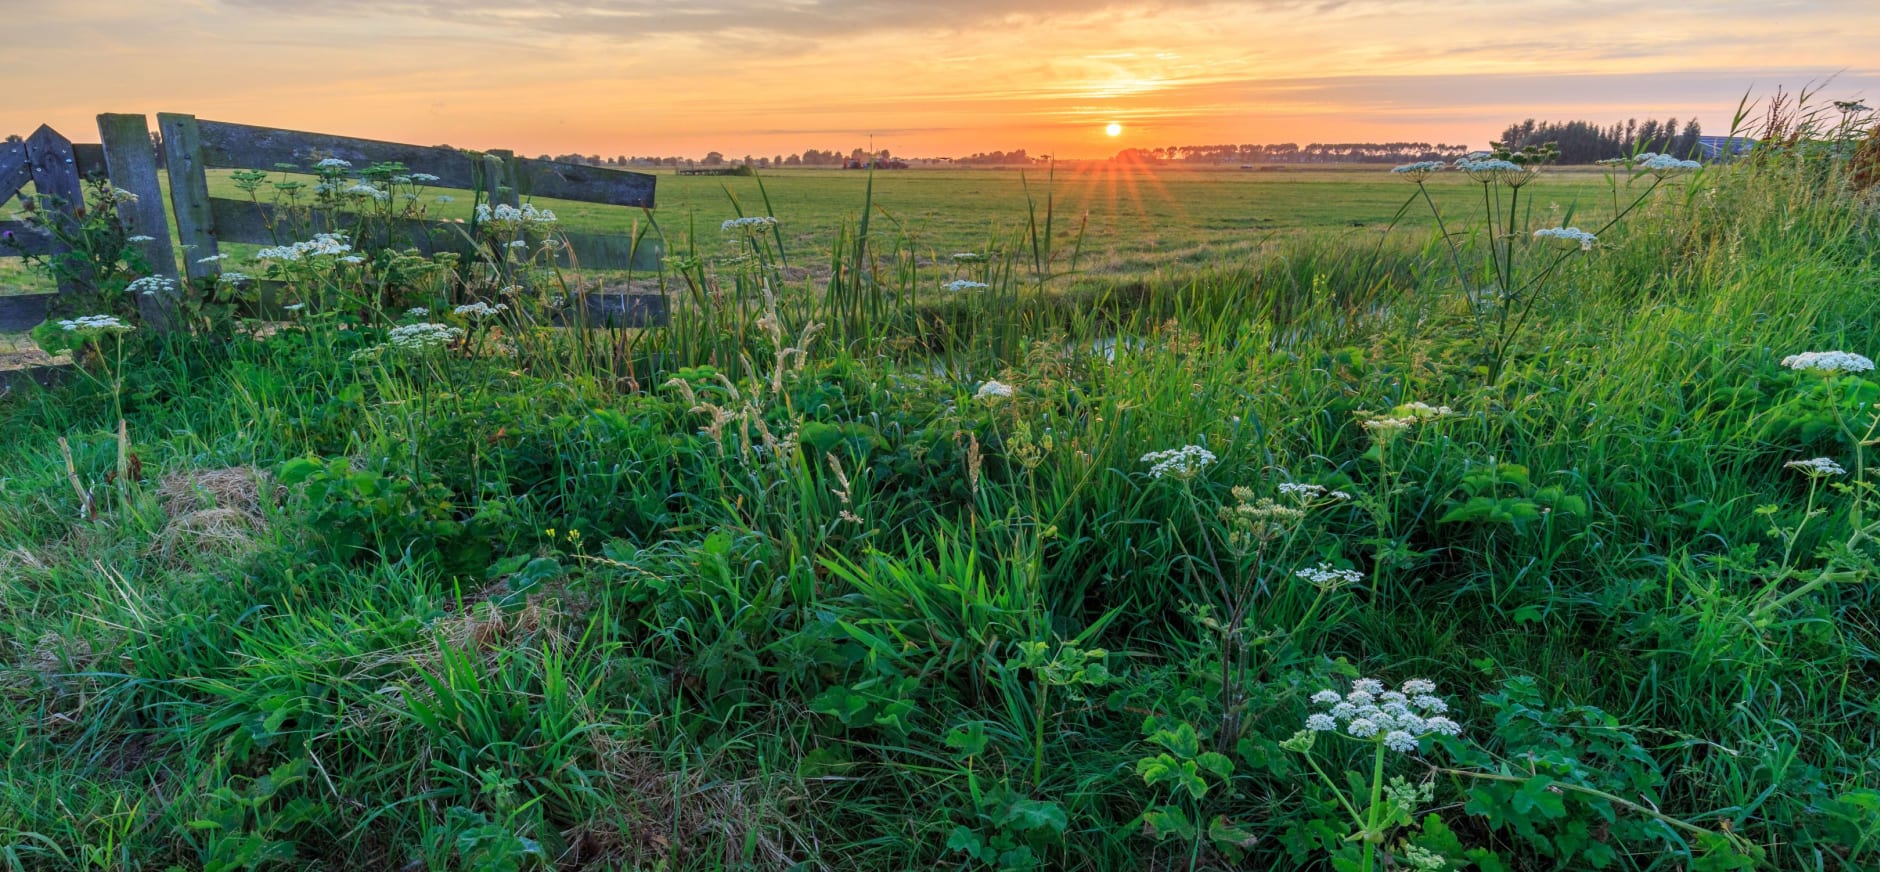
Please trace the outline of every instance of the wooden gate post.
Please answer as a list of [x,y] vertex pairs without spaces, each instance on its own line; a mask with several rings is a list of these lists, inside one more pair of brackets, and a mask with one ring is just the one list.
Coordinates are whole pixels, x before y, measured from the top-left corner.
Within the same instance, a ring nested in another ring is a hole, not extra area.
[[177,243],[181,248],[187,276],[193,281],[220,272],[213,261],[204,264],[203,259],[219,254],[211,212],[201,140],[195,115],[159,112],[158,118],[170,184],[170,197],[176,221]]
[[[78,232],[77,210],[85,206],[83,189],[70,140],[48,126],[42,125],[26,140],[26,154],[36,192],[42,206],[51,206],[58,214],[48,217],[48,223],[57,228],[51,254],[55,263],[63,263],[66,268],[55,271],[61,294],[80,293],[90,289],[90,264],[78,264],[70,258],[70,248],[62,239]],[[57,203],[46,203],[50,197]]]
[[[176,260],[146,117],[140,114],[99,114],[97,121],[106,163],[113,188],[127,191],[136,196],[135,202],[118,204],[118,215],[132,235],[150,237],[137,246],[157,276],[177,279]],[[181,288],[173,292],[139,297],[136,302],[144,321],[159,332],[175,328],[175,312]]]

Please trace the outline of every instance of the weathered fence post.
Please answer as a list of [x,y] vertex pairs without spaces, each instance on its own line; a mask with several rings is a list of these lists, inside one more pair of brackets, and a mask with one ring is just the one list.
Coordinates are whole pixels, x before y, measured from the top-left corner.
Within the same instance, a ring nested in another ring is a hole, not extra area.
[[500,204],[516,207],[520,206],[520,193],[513,152],[508,150],[490,150],[484,154],[482,167],[488,190],[489,205],[494,206]]
[[67,267],[55,271],[61,294],[88,291],[91,276],[88,264],[80,266],[64,256],[70,254],[70,247],[62,240],[78,232],[79,225],[78,210],[85,207],[83,189],[70,140],[48,126],[41,125],[25,142],[27,160],[36,192],[43,205],[49,197],[56,201],[54,207],[59,217],[48,216],[48,225],[56,228],[52,256]]
[[158,117],[170,187],[170,196],[177,227],[177,242],[181,247],[187,276],[193,280],[218,272],[214,260],[204,264],[203,259],[219,254],[211,212],[201,140],[196,119],[193,115],[160,112]]
[[[113,188],[127,191],[136,196],[135,202],[118,204],[118,215],[131,235],[149,237],[137,245],[156,275],[175,280],[177,276],[176,261],[146,117],[140,114],[100,114],[97,119],[106,164]],[[175,312],[180,292],[180,288],[171,292],[139,297],[136,302],[146,323],[161,332],[174,328]]]

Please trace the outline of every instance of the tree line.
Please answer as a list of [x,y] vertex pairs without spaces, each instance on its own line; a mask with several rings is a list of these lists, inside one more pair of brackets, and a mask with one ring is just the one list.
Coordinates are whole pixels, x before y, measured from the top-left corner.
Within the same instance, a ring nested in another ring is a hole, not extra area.
[[1510,125],[1502,134],[1498,142],[1511,149],[1551,142],[1556,144],[1561,152],[1557,162],[1568,164],[1581,164],[1643,152],[1670,154],[1680,158],[1694,158],[1697,154],[1702,133],[1699,122],[1693,118],[1681,125],[1675,117],[1662,122],[1652,119],[1641,122],[1633,119],[1603,127],[1586,121],[1538,122],[1532,118]]

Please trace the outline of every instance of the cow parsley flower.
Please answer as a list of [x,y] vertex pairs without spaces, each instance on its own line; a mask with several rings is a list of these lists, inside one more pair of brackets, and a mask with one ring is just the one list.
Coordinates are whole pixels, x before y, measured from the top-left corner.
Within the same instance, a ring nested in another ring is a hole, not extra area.
[[498,303],[493,306],[481,301],[457,306],[453,310],[453,314],[475,321],[479,321],[493,317],[509,309],[506,304]]
[[1171,477],[1186,480],[1196,477],[1208,466],[1216,462],[1216,456],[1206,448],[1194,445],[1188,445],[1181,448],[1146,453],[1139,461],[1152,464],[1148,474],[1153,478]]
[[449,195],[440,195],[434,198],[434,201],[440,204],[450,204],[455,202],[455,198]]
[[961,279],[950,281],[942,287],[946,290],[952,292],[959,292],[971,290],[982,290],[991,287],[986,283]]
[[1817,457],[1811,459],[1790,461],[1785,464],[1785,468],[1794,469],[1811,478],[1821,478],[1844,475],[1846,470],[1835,461],[1827,457]]
[[178,289],[177,283],[170,278],[159,276],[147,276],[135,280],[129,283],[126,290],[131,293],[146,296],[162,296],[173,295]]
[[1284,496],[1290,496],[1300,502],[1308,502],[1321,497],[1334,500],[1348,500],[1352,498],[1350,494],[1341,490],[1329,490],[1321,485],[1306,483],[1284,482],[1278,486],[1279,493]]
[[1415,679],[1405,682],[1401,691],[1386,691],[1382,682],[1375,679],[1360,678],[1353,681],[1351,690],[1342,697],[1334,690],[1322,690],[1312,695],[1311,703],[1327,709],[1309,714],[1306,722],[1308,731],[1335,733],[1341,731],[1353,738],[1381,744],[1385,749],[1401,753],[1414,753],[1421,738],[1432,735],[1459,736],[1461,725],[1440,713],[1448,711],[1448,704],[1434,694],[1435,685],[1427,680]]
[[138,195],[131,191],[114,187],[110,189],[109,193],[113,200],[121,204],[134,204],[138,202]]
[[360,183],[343,188],[341,193],[369,198],[381,202],[388,200],[390,196],[388,192],[372,185]]
[[240,284],[252,281],[252,277],[245,273],[237,271],[225,271],[220,273],[219,280],[224,283],[233,284]]
[[62,329],[69,332],[125,333],[135,329],[113,315],[96,315],[83,316],[58,322]]
[[425,173],[414,173],[409,176],[410,180],[420,183],[432,183],[440,181],[440,177],[433,174]]
[[424,351],[446,346],[460,339],[465,335],[465,331],[460,328],[429,322],[422,322],[393,328],[388,333],[388,342],[392,347],[406,350]]
[[325,169],[332,170],[349,169],[354,165],[349,161],[337,158],[327,158],[321,160],[315,164],[316,169]]
[[1674,174],[1701,169],[1701,164],[1694,160],[1680,159],[1668,154],[1659,154],[1647,152],[1636,157],[1632,163],[1637,168],[1654,174],[1661,178]]
[[430,314],[430,310],[426,307],[411,307],[405,311],[405,317],[418,318],[422,318],[426,317]]
[[1809,371],[1826,375],[1845,373],[1867,372],[1874,370],[1874,362],[1863,355],[1838,351],[1810,352],[1785,357],[1781,362],[1783,366],[1800,371]]
[[741,230],[750,231],[755,231],[774,226],[778,223],[776,218],[769,216],[747,216],[726,220],[721,226],[721,231],[728,232]]
[[358,255],[349,255],[338,258],[339,263],[356,266],[365,263],[365,257]]
[[1414,182],[1420,182],[1432,173],[1439,172],[1446,168],[1446,164],[1440,161],[1420,161],[1397,166],[1390,171]]
[[1013,387],[994,380],[989,380],[979,386],[975,394],[975,398],[988,401],[1011,398],[1016,394]]
[[1538,240],[1543,240],[1563,245],[1567,247],[1577,246],[1583,251],[1592,251],[1597,240],[1596,235],[1575,227],[1545,228],[1534,231],[1534,237]]
[[231,255],[225,254],[217,254],[200,258],[195,262],[198,264],[212,264],[227,259]]
[[285,305],[281,308],[285,311],[292,313],[297,313],[304,310],[306,308],[307,304],[303,302]]
[[256,253],[255,259],[262,261],[298,262],[310,257],[343,255],[352,250],[351,246],[344,241],[343,235],[335,233],[321,233],[315,235],[311,240],[293,243],[289,245],[264,248]]
[[968,252],[957,252],[950,255],[950,260],[954,263],[973,263],[982,262],[986,259],[984,255],[978,253]]
[[134,243],[145,243],[154,241],[154,237],[149,235],[140,235],[127,236],[127,242]]
[[1317,567],[1299,569],[1293,575],[1323,590],[1333,590],[1362,582],[1364,577],[1358,570],[1333,568],[1329,563],[1320,563]]
[[546,209],[539,209],[532,204],[523,204],[519,207],[502,204],[492,206],[488,204],[479,204],[476,210],[477,222],[505,226],[540,225],[554,224],[558,219],[554,212]]

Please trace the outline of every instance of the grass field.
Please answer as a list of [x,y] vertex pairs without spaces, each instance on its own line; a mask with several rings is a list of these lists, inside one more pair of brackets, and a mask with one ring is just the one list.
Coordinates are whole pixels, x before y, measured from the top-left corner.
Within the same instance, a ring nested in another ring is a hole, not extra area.
[[[1047,195],[1054,199],[1054,243],[1065,253],[1083,243],[1077,269],[1086,276],[1106,280],[1140,278],[1163,269],[1181,270],[1245,261],[1275,237],[1301,231],[1372,236],[1398,218],[1405,228],[1425,229],[1432,223],[1428,208],[1402,209],[1415,190],[1379,167],[1267,172],[1131,169],[1121,168],[1053,175],[1043,170],[916,170],[868,173],[837,170],[779,170],[754,178],[658,175],[655,217],[674,252],[695,244],[708,254],[725,250],[722,222],[739,214],[765,214],[765,193],[785,232],[785,255],[813,263],[824,260],[842,225],[855,223],[872,192],[876,232],[905,239],[912,254],[927,258],[986,248],[1023,230],[1035,209],[1042,222]],[[1528,188],[1536,221],[1586,223],[1613,212],[1605,173],[1582,168],[1553,169]],[[630,233],[641,211],[543,198],[571,231]],[[1483,206],[1477,186],[1455,179],[1431,188],[1447,216],[1463,221],[1478,217]],[[0,292],[49,292],[49,283],[25,272],[14,259],[0,259]],[[427,205],[433,218],[470,218],[474,198],[470,192],[439,188],[426,194],[451,196],[455,203]],[[225,170],[210,171],[211,193],[222,198],[246,199]],[[229,245],[238,258],[250,257],[259,246]]]
[[[710,257],[671,263],[674,321],[657,331],[546,328],[554,281],[538,239],[523,267],[308,255],[287,270],[284,296],[305,305],[275,325],[245,323],[190,292],[186,332],[158,333],[122,299],[98,302],[124,323],[59,334],[81,366],[56,390],[16,386],[0,410],[0,867],[12,869],[1199,870],[1862,870],[1880,867],[1880,546],[1870,450],[1880,429],[1880,213],[1860,181],[1880,158],[1879,132],[1860,151],[1800,146],[1669,178],[1621,222],[1584,241],[1533,236],[1571,206],[1594,212],[1600,177],[1561,172],[1520,190],[1535,214],[1488,227],[1473,181],[1432,177],[1454,248],[1421,217],[1379,232],[1417,187],[1384,174],[1174,174],[1138,181],[1058,178],[1058,217],[1089,211],[1093,279],[1034,275],[1025,191],[1005,172],[878,175],[875,200],[920,250],[994,254],[944,271],[985,283],[951,292],[894,237],[839,229],[861,207],[863,176],[808,172],[766,178],[792,260],[823,272],[785,270],[772,235],[723,235],[725,180],[751,210],[752,181],[662,177],[661,224],[696,228]],[[560,206],[568,226],[592,226],[593,213]],[[1509,203],[1505,173],[1485,193]]]

